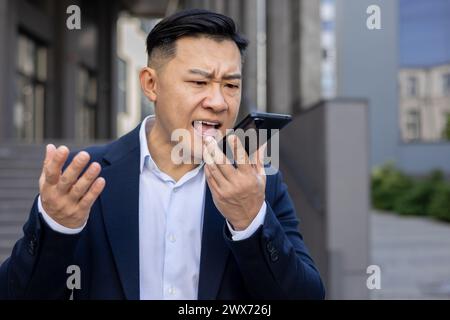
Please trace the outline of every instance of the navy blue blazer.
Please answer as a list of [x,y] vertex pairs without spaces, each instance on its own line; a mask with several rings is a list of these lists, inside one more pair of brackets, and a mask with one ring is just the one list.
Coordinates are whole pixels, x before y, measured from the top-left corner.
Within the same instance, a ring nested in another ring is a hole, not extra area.
[[[74,299],[139,299],[139,230],[138,225],[140,148],[139,143],[139,127],[119,139],[107,145],[87,148],[92,160],[99,162],[103,169],[101,174],[106,180],[106,187],[93,206],[86,227],[79,235],[67,235],[58,233],[49,228],[38,211],[36,199],[23,229],[24,235],[15,245],[11,255],[0,267],[0,299],[67,299],[70,295],[66,282],[69,276],[66,272],[69,265],[79,265],[81,272],[81,289],[74,291]],[[320,276],[298,230],[298,221],[294,207],[280,173],[267,177],[266,190],[267,213],[263,224],[250,238],[239,241],[232,241],[223,217],[214,205],[209,188],[206,189],[198,294],[198,299],[323,299],[325,294]],[[71,162],[72,153],[67,163]]]

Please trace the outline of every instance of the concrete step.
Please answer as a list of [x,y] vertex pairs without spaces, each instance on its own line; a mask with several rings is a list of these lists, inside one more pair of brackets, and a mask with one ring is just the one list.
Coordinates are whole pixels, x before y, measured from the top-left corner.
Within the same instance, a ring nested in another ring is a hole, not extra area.
[[21,228],[23,226],[17,225],[0,225],[0,233],[2,236],[2,238],[17,238],[17,237],[21,232],[22,231]]
[[26,206],[19,208],[0,208],[0,216],[11,214],[16,215],[21,215],[30,211],[31,209],[31,203],[29,203],[29,206],[25,207]]
[[41,151],[43,153],[45,152],[45,148],[48,143],[52,143],[57,147],[64,145],[70,149],[75,148],[81,148],[95,144],[102,143],[97,141],[89,143],[90,142],[83,143],[79,143],[72,141],[60,141],[55,140],[51,141],[45,141],[41,143],[32,143],[10,142],[3,142],[0,148],[0,154],[4,154],[6,153],[17,152],[26,153],[32,151],[37,152]]
[[24,158],[12,159],[11,158],[7,159],[1,159],[0,157],[0,169],[21,169],[23,168],[41,170],[43,162],[42,160],[31,159],[28,157]]
[[22,234],[20,234],[18,238],[14,239],[0,239],[0,251],[6,252],[4,251],[6,251],[10,253],[15,243],[21,238]]
[[40,145],[20,145],[8,146],[2,145],[0,148],[0,159],[16,159],[20,158],[31,159],[42,159],[45,153],[45,147]]
[[9,257],[9,253],[7,254],[2,254],[2,252],[0,249],[0,265]]
[[1,186],[0,184],[0,197],[2,193],[7,193],[8,191],[18,193],[27,193],[31,192],[35,193],[39,192],[39,189],[38,182],[34,181],[33,183],[27,186],[17,186],[17,184],[9,187],[10,186]]
[[27,221],[29,217],[29,213],[27,212],[28,213],[14,214],[4,214],[0,215],[0,226],[14,226],[22,228],[23,226]]
[[11,189],[6,189],[0,190],[0,202],[4,201],[13,200],[21,200],[30,203],[34,200],[35,196],[38,192],[38,190],[33,188],[31,189],[32,188],[28,189],[21,189],[17,190]]
[[38,181],[35,180],[37,179],[33,177],[31,178],[5,178],[0,180],[0,189],[5,188],[17,189],[24,188],[28,188],[32,186],[34,186],[38,187]]
[[13,210],[7,209],[3,209],[1,210],[0,211],[0,224],[6,223],[6,222],[10,221],[16,223],[20,223],[24,221],[28,218],[30,211],[30,209],[19,209]]
[[[7,143],[3,143],[0,147],[0,158],[14,158],[28,156],[32,159],[43,159],[45,153],[46,143],[38,144],[25,144]],[[63,145],[69,148],[70,151],[76,151],[81,150],[88,146],[97,145],[108,143],[108,141],[98,141],[82,143],[69,142],[65,141],[52,141],[47,143],[53,143],[57,147]]]
[[0,216],[11,214],[18,215],[22,215],[26,213],[29,213],[32,207],[34,199],[30,202],[31,201],[26,201],[22,200],[23,203],[26,203],[26,205],[24,204],[20,206],[12,205],[11,205],[6,201],[0,200],[0,203],[4,203],[6,204],[2,206],[4,207],[0,207]]
[[31,202],[20,200],[11,200],[13,199],[6,201],[0,201],[0,210],[10,210],[14,212],[18,210],[25,210],[29,211],[31,208],[33,203]]
[[13,169],[0,168],[0,180],[6,179],[17,178],[32,178],[39,179],[40,173],[41,175],[41,170],[39,169],[33,168]]

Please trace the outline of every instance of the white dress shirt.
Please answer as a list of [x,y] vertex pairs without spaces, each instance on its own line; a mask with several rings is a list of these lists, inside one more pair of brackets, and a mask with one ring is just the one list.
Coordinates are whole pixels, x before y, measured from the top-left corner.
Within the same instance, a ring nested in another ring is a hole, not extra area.
[[[151,115],[142,122],[139,135],[140,139],[139,219],[139,259],[140,299],[183,299],[190,300],[197,299],[198,291],[202,232],[206,186],[203,163],[194,169],[186,173],[180,180],[176,181],[160,170],[149,153],[147,142],[147,137],[154,119]],[[266,210],[266,203],[264,202],[258,214],[248,228],[242,231],[235,231],[227,221],[228,227],[234,241],[244,240],[252,235],[264,221]],[[85,226],[75,229],[65,227],[56,222],[45,212],[39,196],[38,203],[38,208],[47,224],[55,231],[67,234],[75,234],[81,232]]]

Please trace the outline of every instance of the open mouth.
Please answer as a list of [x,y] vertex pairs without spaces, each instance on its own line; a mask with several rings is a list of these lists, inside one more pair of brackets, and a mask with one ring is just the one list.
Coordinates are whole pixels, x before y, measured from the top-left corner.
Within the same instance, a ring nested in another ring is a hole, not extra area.
[[193,126],[195,132],[202,136],[209,136],[216,137],[219,129],[222,125],[220,122],[216,121],[197,120],[192,122],[192,126]]

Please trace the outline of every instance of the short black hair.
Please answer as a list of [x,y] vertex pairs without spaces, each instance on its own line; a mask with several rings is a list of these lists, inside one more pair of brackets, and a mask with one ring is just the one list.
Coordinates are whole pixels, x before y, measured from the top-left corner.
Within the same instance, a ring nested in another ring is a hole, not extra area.
[[221,14],[202,9],[188,9],[176,13],[161,20],[151,31],[148,35],[146,42],[149,63],[153,60],[159,60],[171,58],[175,55],[176,49],[175,42],[180,38],[188,36],[198,37],[199,36],[205,36],[218,41],[226,40],[230,40],[234,41],[243,57],[245,50],[248,45],[248,40],[243,36],[238,33],[237,28],[234,22],[231,18]]

